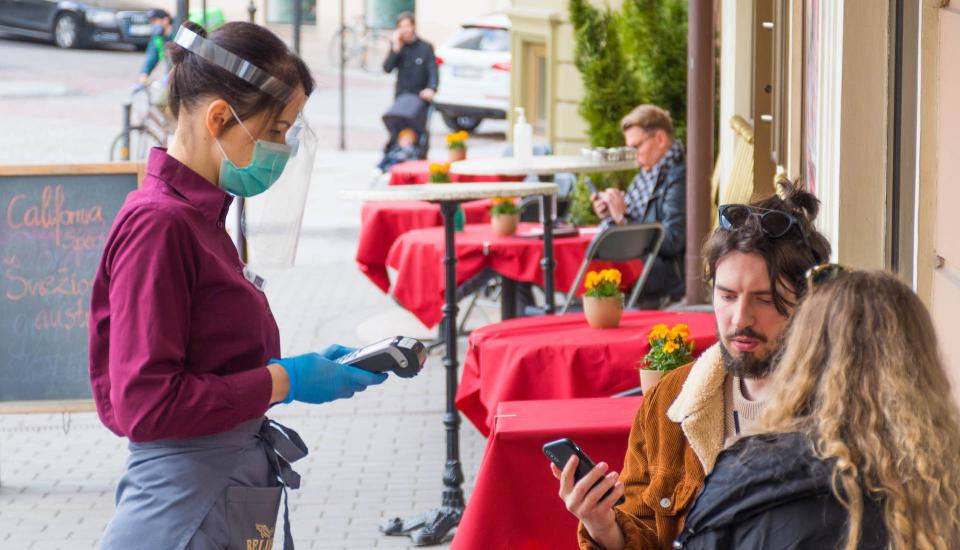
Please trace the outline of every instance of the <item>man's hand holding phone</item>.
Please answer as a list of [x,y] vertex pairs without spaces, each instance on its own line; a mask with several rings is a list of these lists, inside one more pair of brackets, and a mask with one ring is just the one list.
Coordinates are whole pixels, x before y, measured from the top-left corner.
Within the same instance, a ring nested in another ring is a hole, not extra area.
[[401,50],[404,43],[401,33],[399,29],[394,30],[391,36],[391,45],[393,52],[398,52]]
[[569,511],[580,520],[593,538],[605,548],[623,548],[625,544],[622,532],[616,522],[613,506],[624,494],[624,484],[618,480],[618,472],[608,472],[609,467],[604,461],[598,464],[579,481],[574,481],[579,458],[573,454],[562,471],[551,462],[551,472],[560,482],[559,494]]
[[625,542],[622,531],[616,521],[613,507],[622,503],[624,495],[624,484],[619,481],[617,472],[608,472],[609,466],[603,462],[596,465],[585,452],[570,439],[564,438],[544,444],[543,452],[551,462],[551,471],[560,482],[559,494],[569,511],[581,521],[593,538],[606,549],[624,549]]
[[601,219],[605,218],[609,216],[609,207],[604,195],[597,192],[593,192],[590,197],[594,211]]

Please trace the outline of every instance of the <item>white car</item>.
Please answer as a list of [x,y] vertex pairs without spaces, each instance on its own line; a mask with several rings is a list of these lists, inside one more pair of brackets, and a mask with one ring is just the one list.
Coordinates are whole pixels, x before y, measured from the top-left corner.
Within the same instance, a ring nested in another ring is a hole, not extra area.
[[505,119],[509,108],[511,60],[510,21],[504,14],[491,14],[465,22],[460,30],[442,47],[435,51],[439,68],[439,88],[434,98],[434,106],[441,114],[447,126],[454,131],[475,129],[484,118]]

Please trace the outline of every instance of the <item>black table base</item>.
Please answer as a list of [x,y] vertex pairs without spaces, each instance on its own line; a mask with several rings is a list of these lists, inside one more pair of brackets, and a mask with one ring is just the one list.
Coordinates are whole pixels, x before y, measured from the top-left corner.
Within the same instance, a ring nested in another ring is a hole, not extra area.
[[444,488],[440,507],[420,515],[405,519],[393,518],[381,526],[381,530],[387,535],[409,535],[415,545],[432,545],[442,543],[451,529],[457,526],[462,516],[465,505],[463,492],[461,487],[464,479],[460,458],[459,431],[461,420],[454,403],[458,384],[457,324],[455,230],[454,219],[459,201],[439,203],[444,220],[445,250],[445,303],[443,307],[442,329],[445,342],[445,355],[443,361],[446,372],[446,411],[443,421],[446,431],[447,457],[443,475]]
[[[442,478],[444,486],[441,506],[422,514],[407,518],[392,518],[380,526],[381,531],[388,535],[409,536],[415,545],[434,545],[443,543],[451,530],[456,527],[462,517],[465,506],[462,484],[464,479],[460,457],[459,429],[461,420],[455,404],[458,382],[457,323],[455,226],[454,219],[460,201],[442,201],[440,206],[444,221],[445,255],[443,262],[445,267],[445,303],[443,307],[442,331],[445,348],[443,363],[446,371],[446,410],[443,420],[446,432],[447,456]],[[554,312],[554,298],[552,229],[550,200],[543,200],[544,226],[544,257],[541,263],[544,272],[547,314]]]

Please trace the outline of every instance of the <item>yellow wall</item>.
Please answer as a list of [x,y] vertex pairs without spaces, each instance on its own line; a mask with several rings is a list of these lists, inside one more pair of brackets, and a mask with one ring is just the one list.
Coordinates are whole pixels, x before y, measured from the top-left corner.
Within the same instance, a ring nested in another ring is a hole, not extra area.
[[[556,154],[578,154],[581,148],[588,144],[586,123],[578,113],[579,103],[583,96],[583,85],[579,72],[573,64],[573,54],[575,45],[573,27],[569,22],[566,0],[514,0],[512,7],[505,11],[512,21],[513,39],[513,78],[512,82],[510,123],[513,124],[513,108],[524,104],[523,73],[530,69],[524,66],[523,54],[525,43],[538,43],[546,46],[547,63],[547,125],[545,135],[534,139],[548,141]],[[608,1],[592,0],[593,4],[602,8],[609,5],[613,9],[620,9],[621,0]]]
[[[889,12],[883,9],[865,10],[854,2],[847,2],[844,9],[843,36],[843,68],[839,116],[840,124],[839,204],[831,205],[839,214],[837,240],[834,244],[841,263],[860,268],[885,268],[888,166],[889,89],[888,76]],[[873,44],[865,49],[862,44]]]
[[960,109],[960,67],[956,64],[960,55],[960,8],[946,8],[939,11],[939,67],[938,100],[937,171],[940,176],[935,195],[936,207],[934,221],[934,259],[930,306],[938,332],[941,348],[953,381],[954,395],[960,400],[960,341],[957,337],[960,332],[960,252],[960,218],[956,210],[960,202],[960,185],[956,180],[960,171]]

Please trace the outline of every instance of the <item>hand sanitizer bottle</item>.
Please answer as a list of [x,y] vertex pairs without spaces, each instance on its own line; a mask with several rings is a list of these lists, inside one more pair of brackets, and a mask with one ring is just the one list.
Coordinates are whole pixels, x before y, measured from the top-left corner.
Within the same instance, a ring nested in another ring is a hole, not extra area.
[[526,121],[523,107],[516,108],[517,116],[513,132],[513,149],[515,162],[520,165],[525,165],[529,164],[532,157],[532,126]]

